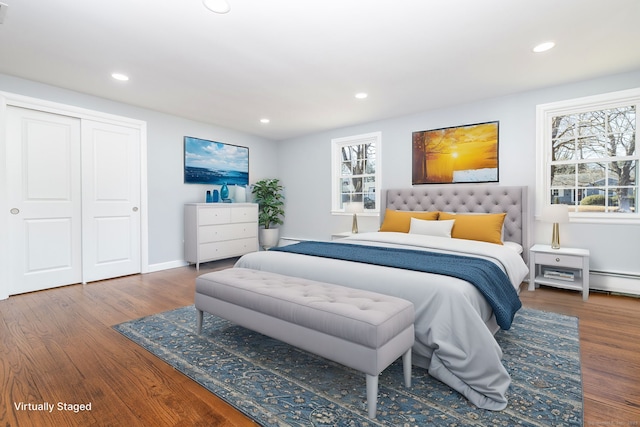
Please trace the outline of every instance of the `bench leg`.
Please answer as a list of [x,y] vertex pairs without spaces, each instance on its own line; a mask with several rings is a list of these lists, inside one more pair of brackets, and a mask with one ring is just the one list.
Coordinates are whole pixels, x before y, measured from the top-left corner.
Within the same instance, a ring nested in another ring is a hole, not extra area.
[[196,325],[197,333],[198,335],[201,334],[203,321],[203,311],[201,310],[197,310],[197,314]]
[[376,418],[377,406],[378,384],[378,375],[371,375],[367,374],[366,377],[367,402],[368,406],[368,414],[369,418],[374,419]]
[[412,365],[412,349],[410,348],[402,355],[405,387],[409,388],[411,387]]

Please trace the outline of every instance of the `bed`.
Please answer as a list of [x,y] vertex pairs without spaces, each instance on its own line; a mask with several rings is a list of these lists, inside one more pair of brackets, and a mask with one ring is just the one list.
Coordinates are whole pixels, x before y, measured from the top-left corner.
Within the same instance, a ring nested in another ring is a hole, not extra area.
[[[502,352],[493,335],[501,328],[508,329],[499,307],[495,310],[493,298],[467,280],[447,275],[407,268],[289,252],[288,246],[281,251],[266,251],[250,253],[240,258],[236,266],[322,281],[397,296],[413,302],[416,315],[415,327],[416,339],[413,349],[413,363],[427,369],[431,375],[459,392],[479,408],[502,411],[507,405],[506,392],[511,382],[509,374],[501,363]],[[504,277],[499,291],[517,295],[521,283],[528,273],[524,250],[528,245],[527,220],[527,187],[486,186],[432,186],[406,189],[388,190],[386,194],[386,217],[381,229],[386,228],[387,220],[406,211],[416,216],[418,212],[443,212],[444,222],[437,224],[433,221],[411,220],[417,230],[422,231],[422,225],[443,227],[452,215],[468,214],[464,217],[453,217],[460,225],[476,213],[479,219],[492,216],[483,214],[505,214],[499,238],[505,245],[418,232],[387,231],[359,234],[324,245],[354,254],[371,251],[399,251],[388,257],[406,260],[411,256],[433,256],[447,254],[466,257],[499,269]]]

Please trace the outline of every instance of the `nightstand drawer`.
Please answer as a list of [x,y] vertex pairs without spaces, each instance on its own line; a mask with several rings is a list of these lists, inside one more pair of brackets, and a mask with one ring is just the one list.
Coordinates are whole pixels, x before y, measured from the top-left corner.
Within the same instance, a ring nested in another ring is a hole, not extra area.
[[555,254],[537,253],[535,256],[535,260],[536,264],[555,265],[565,267],[582,268],[583,264],[583,257],[578,256]]

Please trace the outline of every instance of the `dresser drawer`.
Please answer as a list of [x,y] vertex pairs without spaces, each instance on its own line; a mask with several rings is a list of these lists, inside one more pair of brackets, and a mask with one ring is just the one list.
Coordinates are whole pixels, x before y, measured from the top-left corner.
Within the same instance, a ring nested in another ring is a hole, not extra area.
[[256,236],[255,238],[250,238],[218,242],[207,243],[200,245],[200,260],[206,260],[219,259],[242,255],[246,253],[253,252],[258,249],[258,240]]
[[231,222],[235,223],[246,222],[254,222],[258,221],[258,210],[257,206],[252,206],[235,208],[231,209]]
[[250,252],[254,252],[258,250],[258,237],[253,237],[251,238],[247,238],[235,240],[233,241],[225,242],[226,250],[229,251],[229,256],[236,256],[245,254]]
[[198,214],[198,224],[201,225],[222,224],[229,223],[231,219],[231,208],[210,208],[204,207],[199,209]]
[[568,255],[554,254],[539,253],[535,255],[535,264],[556,265],[564,267],[582,268],[583,264],[583,258],[579,256]]
[[199,227],[198,234],[199,232],[199,242],[202,243],[214,242],[253,237],[257,237],[257,227],[255,223],[222,224],[224,225],[206,225]]

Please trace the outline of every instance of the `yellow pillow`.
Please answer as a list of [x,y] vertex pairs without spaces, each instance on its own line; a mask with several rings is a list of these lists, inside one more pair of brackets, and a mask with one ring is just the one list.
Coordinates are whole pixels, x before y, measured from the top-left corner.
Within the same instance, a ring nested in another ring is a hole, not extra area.
[[437,220],[439,212],[437,211],[433,212],[411,211],[402,211],[386,209],[384,219],[379,231],[384,232],[401,232],[408,233],[410,229],[410,222],[412,217],[423,220]]
[[502,245],[502,229],[506,213],[496,214],[452,214],[440,211],[439,220],[455,220],[452,230],[452,238],[458,238],[463,239],[483,241]]

